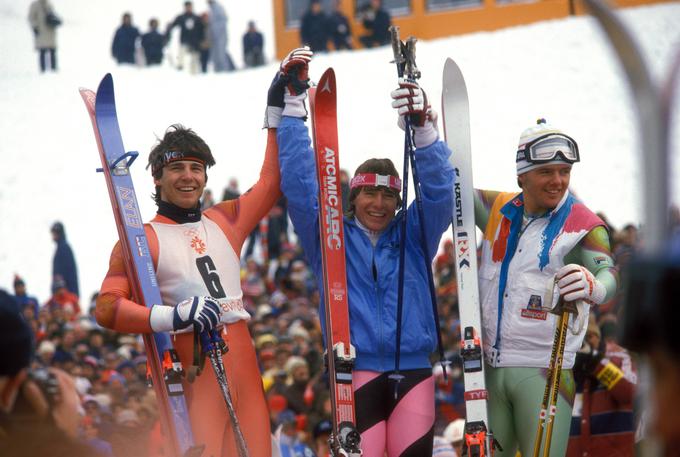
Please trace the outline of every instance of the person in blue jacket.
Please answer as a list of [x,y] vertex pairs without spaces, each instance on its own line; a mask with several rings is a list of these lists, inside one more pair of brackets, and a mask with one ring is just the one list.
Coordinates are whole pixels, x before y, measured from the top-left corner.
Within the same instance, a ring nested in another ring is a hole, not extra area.
[[79,296],[79,289],[77,268],[74,255],[70,245],[67,241],[64,226],[61,222],[57,221],[51,227],[52,240],[56,243],[56,248],[53,259],[52,278],[52,285],[51,289],[55,291],[55,285],[59,277],[66,282],[66,288],[77,296]]
[[140,36],[139,30],[132,23],[132,18],[131,14],[127,12],[123,14],[122,23],[115,32],[111,51],[113,56],[119,64],[127,63],[131,64],[135,64],[135,55],[137,43]]
[[[357,425],[364,457],[432,456],[433,430],[435,416],[434,385],[430,357],[436,346],[437,334],[428,287],[419,224],[424,223],[430,265],[442,235],[449,225],[453,209],[453,191],[454,173],[449,161],[450,151],[439,138],[436,126],[436,114],[432,111],[422,90],[416,83],[400,80],[398,89],[392,92],[392,106],[398,109],[401,126],[405,115],[411,116],[415,131],[416,159],[421,184],[423,208],[428,220],[421,221],[415,208],[408,211],[406,240],[401,239],[400,222],[402,218],[399,174],[390,159],[370,159],[359,166],[350,184],[349,209],[344,218],[344,228],[351,338],[356,354],[353,376]],[[279,155],[282,191],[287,198],[290,217],[321,290],[323,277],[319,236],[318,193],[314,155],[304,120],[308,58],[297,72],[287,72],[290,78],[299,77],[286,86],[282,111],[268,108],[266,122],[277,116]],[[406,257],[399,373],[405,376],[396,389],[390,376],[395,370],[396,324],[400,243],[405,243]],[[323,324],[324,309],[322,305],[320,312]]]

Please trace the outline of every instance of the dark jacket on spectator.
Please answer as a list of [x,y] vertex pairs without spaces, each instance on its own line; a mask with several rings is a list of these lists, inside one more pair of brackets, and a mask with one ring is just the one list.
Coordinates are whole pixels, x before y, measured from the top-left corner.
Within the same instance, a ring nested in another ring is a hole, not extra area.
[[328,26],[335,49],[339,50],[342,49],[352,49],[351,40],[351,28],[347,17],[339,11],[335,11],[328,16]]
[[123,24],[117,29],[115,34],[112,46],[112,54],[118,63],[135,63],[135,47],[136,41],[140,34],[137,28],[131,25],[127,25]]
[[67,290],[79,296],[77,268],[72,250],[66,239],[65,231],[61,223],[58,223],[53,226],[52,232],[56,234],[58,238],[55,240],[57,244],[57,248],[54,255],[53,262],[53,282],[52,287],[54,291],[56,277],[61,277],[65,281]]
[[142,36],[141,42],[142,48],[143,46],[147,66],[162,63],[163,56],[163,52],[166,42],[165,36],[156,30],[153,30],[146,33]]
[[254,67],[263,65],[264,61],[263,54],[263,35],[258,31],[248,31],[243,36],[243,44],[244,60],[247,67]]
[[327,51],[328,32],[327,30],[328,24],[325,16],[323,13],[315,14],[311,11],[307,11],[303,16],[300,30],[302,43],[309,46],[313,52],[323,51]]
[[167,33],[168,39],[172,28],[179,26],[180,28],[180,40],[181,44],[188,46],[199,52],[201,43],[204,38],[204,25],[200,17],[193,13],[183,13],[177,17],[169,27]]
[[383,9],[381,8],[376,11],[374,16],[372,19],[368,18],[364,19],[363,24],[364,26],[370,33],[361,39],[364,44],[370,42],[372,46],[381,46],[390,43],[391,38],[390,37],[389,29],[391,22],[390,15]]

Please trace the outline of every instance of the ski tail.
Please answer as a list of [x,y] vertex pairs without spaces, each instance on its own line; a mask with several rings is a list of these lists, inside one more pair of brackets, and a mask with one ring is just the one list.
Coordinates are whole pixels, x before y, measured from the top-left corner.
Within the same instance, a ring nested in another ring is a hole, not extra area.
[[[137,152],[125,152],[117,119],[112,77],[108,73],[102,80],[96,93],[86,89],[79,90],[90,117],[102,165],[100,170],[104,174],[111,202],[133,298],[135,302],[149,306],[155,303],[162,303],[161,299],[132,181],[129,167],[137,156]],[[181,380],[183,369],[167,333],[143,334],[148,366],[159,407],[161,426],[169,444],[172,456],[201,456],[204,446],[195,446]]]
[[500,447],[493,437],[488,418],[487,403],[488,394],[486,389],[481,322],[481,312],[477,279],[476,233],[474,210],[469,113],[469,104],[466,85],[461,70],[450,57],[445,64],[443,75],[442,102],[442,117],[444,124],[445,139],[452,152],[451,160],[456,176],[454,184],[455,205],[452,220],[460,315],[461,335],[461,356],[463,360],[466,412],[465,439],[468,455],[493,455],[495,446]]
[[331,386],[331,404],[333,412],[333,433],[331,437],[331,451],[333,456],[360,456],[360,435],[356,429],[356,423],[352,373],[355,357],[355,350],[351,344],[349,320],[342,199],[340,177],[337,120],[337,98],[335,73],[330,67],[324,73],[315,88],[310,89],[310,96],[317,175],[319,186],[319,219],[320,241],[322,255],[326,341],[326,359]]

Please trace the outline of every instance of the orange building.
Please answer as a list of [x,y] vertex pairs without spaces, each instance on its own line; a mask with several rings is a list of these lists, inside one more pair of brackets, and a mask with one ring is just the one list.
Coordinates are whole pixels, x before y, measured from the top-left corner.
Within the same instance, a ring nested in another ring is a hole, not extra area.
[[[393,25],[399,26],[401,37],[414,36],[420,39],[431,39],[480,31],[490,31],[506,27],[532,23],[538,21],[563,18],[571,14],[583,14],[585,10],[580,0],[403,0],[383,0],[383,8],[390,13]],[[272,0],[273,4],[276,57],[281,59],[292,49],[301,45],[300,32],[300,24],[302,16],[309,7],[310,0]],[[362,11],[370,0],[341,0],[338,7],[349,20],[354,48],[362,47],[358,38],[366,33],[362,23]],[[616,4],[623,7],[657,3],[659,0],[617,0]],[[320,0],[324,11],[329,12],[335,8],[336,0]],[[333,48],[329,41],[329,49]]]

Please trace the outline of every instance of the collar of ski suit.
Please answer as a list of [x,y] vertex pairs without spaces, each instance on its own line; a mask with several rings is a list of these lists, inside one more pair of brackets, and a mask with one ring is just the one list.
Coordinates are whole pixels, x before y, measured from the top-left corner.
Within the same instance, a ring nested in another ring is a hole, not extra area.
[[177,206],[171,203],[160,200],[158,207],[157,214],[164,216],[179,224],[195,222],[200,221],[202,213],[201,212],[200,205],[190,209],[185,209]]
[[[549,257],[550,249],[555,239],[559,233],[571,211],[573,204],[577,201],[568,190],[558,205],[552,210],[539,217],[542,218],[547,218],[549,221],[543,232],[540,240],[541,248],[539,259],[539,268],[542,270],[549,262]],[[508,235],[507,246],[503,260],[503,265],[507,268],[514,255],[522,229],[522,225],[524,213],[524,198],[522,192],[519,195],[504,205],[501,209],[501,214],[510,221],[510,230]]]

